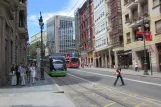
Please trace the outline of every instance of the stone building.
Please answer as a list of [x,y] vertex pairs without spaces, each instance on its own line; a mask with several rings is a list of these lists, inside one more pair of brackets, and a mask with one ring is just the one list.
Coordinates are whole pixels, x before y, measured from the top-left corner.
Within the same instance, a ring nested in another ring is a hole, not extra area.
[[[145,58],[144,51],[144,43],[141,39],[141,42],[137,37],[136,33],[138,30],[138,24],[143,24],[143,16],[146,14],[149,16],[146,18],[149,26],[149,29],[147,29],[151,32],[152,38],[152,40],[150,41],[146,41],[145,45],[146,49],[146,52],[147,66],[150,71],[151,67],[150,69],[150,63],[152,64],[152,68],[154,72],[160,72],[161,70],[161,53],[160,55],[161,49],[161,0],[123,0],[122,3],[122,13],[123,27],[124,47],[124,51],[131,50],[132,52],[132,62],[133,62],[136,60],[138,61],[138,64],[141,69],[144,69],[144,56]],[[149,47],[151,47],[152,53],[150,54],[148,50],[149,50]],[[134,67],[134,63],[133,63],[133,67]],[[146,28],[141,28],[144,29]]]
[[[40,32],[36,34],[32,36],[31,35],[31,40],[30,45],[35,43],[39,41],[41,41],[41,32]],[[47,32],[45,31],[42,32],[42,37],[44,45],[46,46],[47,44]]]
[[26,43],[28,39],[27,20],[27,0],[0,0],[0,86],[5,85],[8,83],[9,83],[10,79],[9,72],[10,72],[11,64],[19,63],[23,63],[27,61],[27,48]]

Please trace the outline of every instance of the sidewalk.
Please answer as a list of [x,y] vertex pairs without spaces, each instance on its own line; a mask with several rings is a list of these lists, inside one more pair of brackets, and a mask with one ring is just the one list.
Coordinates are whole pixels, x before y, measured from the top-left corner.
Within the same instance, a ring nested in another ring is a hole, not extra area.
[[[151,75],[151,71],[149,69],[148,71],[149,75],[143,75],[144,71],[145,70],[139,70],[139,72],[136,72],[132,69],[122,69],[122,74],[127,75],[131,75],[145,77],[159,78],[161,79],[161,73],[154,71],[153,70],[153,75]],[[80,69],[89,69],[102,71],[111,72],[113,73],[117,70],[113,68],[114,69],[110,68],[98,68],[94,67],[88,68],[90,67],[85,67]]]
[[45,80],[40,80],[36,81],[34,85],[30,84],[27,83],[26,86],[9,86],[1,87],[0,90],[0,107],[76,107],[76,105],[67,97],[62,89],[54,82],[52,78],[48,76],[46,72],[45,73]]

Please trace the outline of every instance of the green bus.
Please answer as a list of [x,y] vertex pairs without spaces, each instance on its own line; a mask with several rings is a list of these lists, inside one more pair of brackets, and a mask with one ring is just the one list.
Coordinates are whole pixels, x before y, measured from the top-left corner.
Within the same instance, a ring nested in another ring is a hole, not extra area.
[[65,57],[60,55],[55,55],[57,56],[49,56],[49,57],[45,59],[44,63],[45,67],[49,68],[48,69],[47,73],[51,76],[53,77],[66,76],[67,72],[66,62]]

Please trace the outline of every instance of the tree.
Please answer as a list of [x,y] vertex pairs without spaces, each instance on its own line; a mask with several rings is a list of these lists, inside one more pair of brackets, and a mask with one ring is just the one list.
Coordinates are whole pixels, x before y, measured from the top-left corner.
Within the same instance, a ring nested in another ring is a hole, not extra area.
[[[34,43],[29,46],[30,59],[31,58],[35,58],[35,56],[34,51],[38,48],[42,49],[41,48],[41,41],[38,41]],[[43,53],[45,49],[45,45],[43,43]]]

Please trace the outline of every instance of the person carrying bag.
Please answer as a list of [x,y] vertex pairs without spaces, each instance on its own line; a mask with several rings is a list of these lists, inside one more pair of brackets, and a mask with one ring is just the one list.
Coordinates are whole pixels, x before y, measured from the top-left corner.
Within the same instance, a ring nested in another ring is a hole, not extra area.
[[117,77],[114,83],[114,86],[116,86],[117,82],[120,77],[122,84],[123,85],[125,85],[121,74],[121,69],[119,64],[118,67],[114,75],[118,76]]
[[11,84],[12,86],[16,86],[17,84],[17,79],[16,74],[15,65],[13,64],[11,68],[11,73],[10,71],[11,79]]

